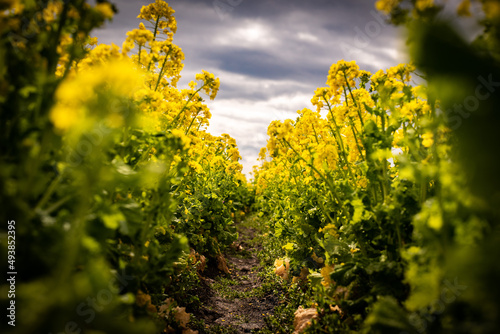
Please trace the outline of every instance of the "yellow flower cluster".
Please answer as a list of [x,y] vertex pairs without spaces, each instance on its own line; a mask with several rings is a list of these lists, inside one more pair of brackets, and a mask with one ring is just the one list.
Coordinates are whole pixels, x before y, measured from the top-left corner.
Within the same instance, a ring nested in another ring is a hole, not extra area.
[[111,4],[107,3],[98,3],[95,8],[97,11],[101,13],[104,18],[109,19],[113,18],[114,14]]
[[203,81],[203,89],[206,94],[209,95],[210,99],[213,100],[216,96],[220,86],[220,82],[219,78],[215,78],[213,74],[203,70],[201,74],[196,74],[196,80],[200,80]]
[[122,60],[103,65],[90,67],[65,81],[60,85],[56,93],[56,103],[50,114],[50,118],[56,129],[65,132],[72,130],[73,134],[77,131],[87,131],[89,126],[104,118],[110,127],[120,127],[124,125],[124,115],[112,110],[98,107],[99,104],[113,106],[117,99],[124,97],[129,97],[139,88],[143,85],[143,77],[131,61]]
[[[362,257],[365,250],[361,244],[352,243],[340,250],[350,230],[347,226],[359,226],[373,218],[373,213],[367,206],[379,203],[386,207],[393,205],[393,185],[408,182],[417,182],[417,175],[423,171],[417,169],[429,164],[433,150],[442,150],[446,129],[430,127],[431,106],[426,100],[426,91],[424,87],[410,85],[411,76],[415,68],[412,64],[401,64],[373,74],[360,70],[354,61],[348,62],[342,60],[331,66],[325,86],[317,89],[311,101],[317,110],[299,109],[297,118],[271,122],[268,128],[269,139],[266,146],[259,153],[260,166],[254,166],[254,183],[258,204],[271,213],[274,235],[282,240],[284,249],[294,265],[315,262],[309,266],[311,274],[305,276],[332,291],[337,287],[331,276],[336,264],[342,266],[341,256]],[[276,260],[275,273],[284,278],[290,277],[289,265],[283,260]],[[423,163],[418,166],[409,162],[416,153]],[[432,227],[439,228],[440,221],[431,220]],[[304,253],[305,244],[314,246]]]
[[385,13],[388,14],[401,3],[401,0],[378,0],[375,4],[376,9]]
[[147,6],[142,7],[138,18],[143,19],[150,22],[154,24],[154,28],[155,32],[159,29],[163,31],[166,34],[170,32],[175,34],[177,30],[177,24],[174,16],[173,15],[175,12],[165,1],[161,0],[156,0],[155,2]]
[[[403,1],[401,0],[378,0],[375,4],[376,9],[385,13],[386,14],[390,13],[398,7]],[[414,0],[415,11],[414,15],[418,16],[418,12],[424,11],[435,6],[434,0]]]
[[[369,123],[380,129],[391,129],[392,147],[405,147],[404,139],[407,129],[418,126],[418,119],[430,114],[430,105],[425,101],[425,88],[410,86],[411,74],[416,68],[411,64],[400,64],[385,71],[381,70],[374,74],[361,70],[354,61],[348,62],[342,60],[331,66],[327,79],[326,86],[317,89],[311,101],[316,107],[316,111],[305,109],[298,111],[299,116],[296,120],[272,121],[268,128],[269,139],[265,148],[261,149],[259,156],[262,166],[254,168],[254,174],[257,194],[264,194],[271,184],[273,188],[291,184],[308,185],[312,182],[325,182],[329,176],[337,175],[344,179],[349,179],[352,187],[366,189],[369,185],[366,164],[367,154],[364,140]],[[389,148],[369,153],[370,157],[376,160],[380,168],[390,169],[387,159],[393,158]],[[421,146],[428,147],[432,144],[432,137],[420,130]]]
[[[86,131],[99,120],[104,120],[107,126],[116,128],[128,125],[139,126],[144,130],[152,133],[170,131],[174,136],[179,137],[188,151],[190,158],[188,165],[190,171],[196,173],[208,173],[212,170],[221,170],[246,184],[239,161],[241,159],[235,140],[228,135],[214,136],[205,131],[212,114],[199,93],[203,90],[211,100],[215,98],[220,86],[219,78],[204,70],[194,78],[202,83],[191,82],[188,89],[176,89],[183,65],[184,55],[181,49],[173,43],[173,34],[176,30],[176,22],[173,16],[174,11],[165,1],[157,0],[152,4],[142,7],[139,17],[153,24],[153,31],[147,29],[141,21],[138,28],[127,33],[127,37],[121,49],[116,45],[97,44],[97,38],[87,38],[87,56],[78,62],[70,62],[67,46],[73,41],[68,35],[62,38],[59,49],[60,58],[57,72],[59,76],[67,75],[67,79],[61,84],[56,94],[56,103],[50,114],[50,118],[56,130],[70,138]],[[139,111],[131,115],[124,115],[120,105],[124,100]],[[151,147],[148,153],[148,159],[154,160],[158,159],[155,148]],[[108,15],[109,4],[100,4],[96,9]],[[130,51],[135,47],[139,48],[137,54],[129,55]],[[127,125],[127,120],[134,121]]]
[[139,46],[145,46],[148,42],[152,42],[153,41],[155,37],[153,33],[145,28],[144,24],[141,22],[139,26],[139,29],[135,29],[127,33],[126,45],[129,49],[133,49],[133,44],[137,44]]
[[[446,0],[439,1],[431,0],[377,0],[375,4],[375,8],[394,19],[394,23],[399,24],[410,19],[424,19],[433,18],[437,12],[442,11],[445,7],[449,7]],[[481,7],[476,6],[474,10],[471,11],[471,0],[460,0],[456,6],[456,12],[458,16],[466,17],[477,16],[477,19],[481,20],[485,18],[491,22],[498,24],[500,16],[500,3],[496,0],[477,0],[476,3],[481,4]],[[403,19],[399,16],[407,12],[408,16]],[[478,10],[480,7],[482,11]]]

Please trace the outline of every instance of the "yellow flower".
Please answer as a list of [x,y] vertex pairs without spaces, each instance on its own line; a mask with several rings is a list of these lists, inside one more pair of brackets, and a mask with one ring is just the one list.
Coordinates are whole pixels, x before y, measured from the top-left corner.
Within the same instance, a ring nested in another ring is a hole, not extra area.
[[61,2],[52,2],[52,1],[47,4],[47,7],[43,9],[42,16],[43,14],[43,20],[47,23],[51,23],[55,21],[60,13],[61,13],[62,9],[63,6]]
[[422,136],[422,144],[423,146],[428,148],[428,147],[432,146],[433,142],[434,142],[433,137],[434,139],[433,133],[424,133]]
[[319,229],[318,232],[322,232],[326,234],[329,234],[335,237],[338,237],[337,228],[335,225],[330,223],[331,224],[328,224],[324,227]]
[[49,115],[51,121],[57,129],[64,132],[78,124],[82,131],[85,126],[91,126],[98,119],[104,116],[109,126],[116,127],[123,125],[124,120],[122,115],[114,110],[110,110],[104,106],[96,105],[99,95],[112,106],[117,98],[132,98],[133,93],[144,83],[140,72],[136,70],[130,62],[122,61],[118,61],[104,66],[89,67],[84,71],[79,71],[77,75],[70,77],[61,83],[55,94],[56,102]]
[[361,178],[357,180],[357,183],[358,187],[362,188],[366,188],[368,184],[368,182],[366,178]]
[[228,155],[232,161],[237,161],[241,159],[241,157],[237,148],[232,148],[228,150]]
[[333,265],[328,265],[322,268],[320,272],[323,279],[321,283],[323,286],[328,287],[332,285],[332,283],[334,283],[331,278],[331,273],[332,273],[334,269],[334,265],[332,264]]
[[72,107],[66,107],[61,104],[57,104],[52,110],[49,116],[51,121],[57,129],[62,130],[66,130],[70,128],[77,123],[83,113],[82,110]]
[[[204,171],[202,166],[196,161],[191,160],[191,161],[188,162],[189,167],[193,169],[196,173],[202,173]],[[187,213],[187,208],[186,210],[186,215]],[[187,191],[186,192],[187,194]]]
[[243,166],[237,162],[232,162],[228,164],[225,170],[225,171],[228,175],[235,174],[236,174],[242,171]]
[[416,0],[415,4],[415,8],[420,11],[423,11],[434,6],[434,0]]
[[196,80],[202,80],[204,83],[203,89],[206,94],[209,95],[210,99],[213,100],[216,96],[220,86],[220,82],[219,78],[215,78],[213,74],[208,72],[204,70],[203,69],[201,75],[200,73],[195,76]]
[[500,16],[500,3],[496,0],[482,0],[483,8],[483,12],[484,12],[487,19],[493,20],[497,20]]
[[401,1],[402,0],[378,0],[375,4],[376,9],[385,13],[388,14],[395,8],[398,6]]
[[178,129],[173,129],[172,132],[173,135],[180,138],[184,147],[188,147],[191,141],[191,139],[187,136],[186,136],[182,130]]
[[141,46],[145,46],[147,42],[152,42],[154,38],[154,34],[151,31],[139,28],[140,29],[135,29],[131,31],[127,32],[127,37],[126,41],[130,42],[132,41],[138,45]]
[[457,14],[460,16],[469,17],[471,16],[470,9],[470,0],[464,0],[458,5],[457,10]]
[[362,73],[360,71],[358,66],[355,61],[348,62],[343,60],[339,60],[336,64],[332,64],[328,74],[326,83],[330,88],[331,92],[329,93],[333,96],[338,95],[343,92],[343,88],[349,86],[352,90],[356,85],[355,79],[359,78]]
[[100,3],[95,6],[95,9],[101,13],[104,17],[105,19],[109,19],[113,18],[114,14],[111,4],[107,3]]
[[175,12],[165,1],[161,0],[156,0],[155,3],[150,4],[141,8],[140,13],[137,17],[149,21],[155,21],[158,17],[158,28],[175,33],[177,28],[176,20],[173,15]]

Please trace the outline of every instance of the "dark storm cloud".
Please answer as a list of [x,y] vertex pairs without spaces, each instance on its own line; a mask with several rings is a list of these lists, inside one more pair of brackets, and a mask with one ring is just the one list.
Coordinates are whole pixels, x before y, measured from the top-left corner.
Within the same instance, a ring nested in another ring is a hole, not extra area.
[[310,76],[321,75],[325,73],[324,68],[310,63],[301,64],[293,63],[277,56],[274,52],[270,51],[239,49],[234,49],[230,47],[210,55],[218,60],[218,67],[223,70],[259,78],[273,79],[277,78],[281,79],[300,78],[303,80]]
[[[241,0],[174,0],[168,2],[175,10],[179,28],[174,41],[181,46],[186,56],[186,69],[193,68],[197,65],[215,71],[219,69],[260,78],[296,79],[313,83],[323,82],[329,66],[338,59],[353,57],[363,52],[377,53],[377,47],[387,43],[379,41],[384,38],[390,41],[394,39],[394,29],[386,26],[380,29],[380,33],[361,49],[355,44],[367,37],[364,31],[368,22],[375,21],[372,1],[360,0],[328,1],[324,0],[308,1],[263,0],[259,1]],[[150,1],[121,0],[116,2],[120,12],[108,28],[97,34],[106,43],[113,41],[118,44],[123,41],[126,31],[136,27],[139,21],[136,17],[141,6],[146,4]],[[266,31],[262,39],[273,37],[273,42],[266,46],[252,45],[256,41],[249,41],[246,50],[230,45],[221,45],[220,41],[226,39],[231,43],[231,35],[236,30],[243,28],[253,22],[262,25]],[[316,38],[317,41],[300,38],[301,34]],[[386,55],[381,61],[386,62],[391,60]],[[360,65],[371,66],[360,59]],[[353,49],[358,52],[346,52]]]
[[280,62],[276,56],[269,52],[253,50],[236,49],[232,50],[225,50],[219,54],[219,67],[223,70],[259,78],[267,78],[269,79],[278,77],[281,78],[290,75],[288,68],[286,63]]
[[[226,0],[202,1],[192,1],[193,4],[197,3],[211,6],[215,9],[220,8],[223,13],[225,11],[236,17],[261,17],[275,18],[286,13],[294,11],[302,11],[310,13],[316,17],[320,16],[325,17],[335,12],[356,11],[362,12],[363,11],[373,9],[373,4],[371,1],[361,0],[317,0],[310,1],[298,0],[262,0],[258,1],[246,0]],[[180,1],[172,1],[169,3],[173,4]],[[222,5],[227,3],[229,6]]]
[[242,89],[242,82],[238,81],[233,81],[224,80],[224,76],[221,80],[221,84],[220,91],[218,95],[218,99],[243,99],[251,101],[265,101],[273,97],[295,92],[302,92],[307,91],[308,85],[291,82],[284,83],[279,81],[267,84],[265,88],[261,85],[257,84],[252,86],[245,86],[245,89]]

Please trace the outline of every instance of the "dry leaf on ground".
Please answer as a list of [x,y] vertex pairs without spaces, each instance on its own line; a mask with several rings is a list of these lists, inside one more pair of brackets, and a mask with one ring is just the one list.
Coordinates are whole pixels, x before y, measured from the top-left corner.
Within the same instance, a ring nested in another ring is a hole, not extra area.
[[227,274],[229,274],[229,271],[226,260],[222,255],[217,255],[216,258],[217,264],[217,268],[221,271]]
[[295,313],[294,326],[294,330],[295,328],[294,334],[298,334],[303,332],[311,323],[311,320],[317,317],[317,312],[316,308],[309,308],[305,309],[301,306],[299,306],[299,307]]

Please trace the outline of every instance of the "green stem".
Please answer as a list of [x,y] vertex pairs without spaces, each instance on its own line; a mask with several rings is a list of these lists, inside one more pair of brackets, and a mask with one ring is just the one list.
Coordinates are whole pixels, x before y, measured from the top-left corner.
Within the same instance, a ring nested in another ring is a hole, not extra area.
[[333,183],[319,171],[316,167],[305,160],[291,145],[285,138],[281,138],[293,152],[297,155],[299,159],[303,161],[310,167],[327,183],[331,190],[334,195],[335,198],[340,205],[342,203],[341,202],[335,191],[335,189]]
[[196,118],[199,114],[200,110],[198,110],[198,111],[194,117],[193,118],[190,124],[185,132],[186,136],[187,135],[194,122],[196,119]]
[[204,83],[200,88],[193,93],[186,102],[179,112],[174,118],[172,121],[173,124],[179,118],[181,114],[186,108],[189,103],[193,98],[193,97],[197,95],[205,85]]
[[311,124],[315,137],[316,142],[319,146],[319,142],[317,133],[315,129],[314,124]]
[[360,155],[364,160],[365,158],[363,155],[361,147],[360,147],[358,142],[358,138],[356,134],[356,129],[354,124],[352,120],[351,121],[351,127],[356,144],[358,150]]
[[[356,107],[357,112],[361,122],[362,127],[364,127],[364,123],[362,117],[361,111],[359,106],[354,97],[350,86],[348,82],[347,77],[345,71],[344,72],[344,76],[349,92],[354,104]],[[347,99],[346,100],[347,102]]]
[[325,95],[323,95],[323,98],[327,104],[331,118],[334,124],[335,129],[334,133],[338,143],[342,152],[342,155],[344,159],[345,166],[346,166],[351,177],[354,181],[354,177],[348,161],[347,155],[344,146],[343,141],[340,134],[338,125],[337,124],[333,115],[333,113],[331,105],[328,100],[327,100]]
[[[157,40],[156,39],[158,26],[160,18],[161,17],[157,17],[155,24],[154,34],[153,41]],[[147,70],[149,73],[152,64],[153,62],[153,60],[150,60],[150,64],[149,62]]]
[[171,49],[169,49],[169,50],[165,56],[165,58],[162,65],[154,91],[156,92],[156,90],[157,90],[162,77],[165,66],[168,59],[168,57],[170,53]]
[[75,196],[72,194],[71,194],[64,197],[55,203],[45,210],[44,211],[47,215],[59,208],[62,205]]
[[385,201],[388,195],[388,188],[387,190],[388,184],[387,167],[387,159],[384,158],[383,161],[382,180],[382,185],[383,199],[383,203],[385,203]]
[[321,198],[318,198],[318,204],[320,207],[320,208],[325,215],[329,220],[331,223],[335,225],[335,221],[330,215],[327,211],[323,204],[321,202]]
[[[358,143],[357,137],[356,134],[356,130],[357,130],[354,122],[352,118],[353,117],[349,117],[350,123],[356,143],[356,145],[360,154],[360,155],[363,159],[363,157],[362,151]],[[345,87],[343,87],[345,99],[346,106],[349,108],[349,105],[347,97],[347,93],[345,89]],[[353,100],[355,104],[356,106],[356,101]],[[361,123],[363,124],[363,122],[361,119]],[[359,116],[359,111],[358,114]]]
[[141,50],[142,46],[140,45],[139,44],[138,57],[138,63],[140,69],[141,67]]
[[62,178],[62,173],[60,173],[51,183],[40,200],[37,204],[34,210],[35,211],[36,211],[43,208],[48,201],[50,197],[57,187],[57,186],[60,182]]

